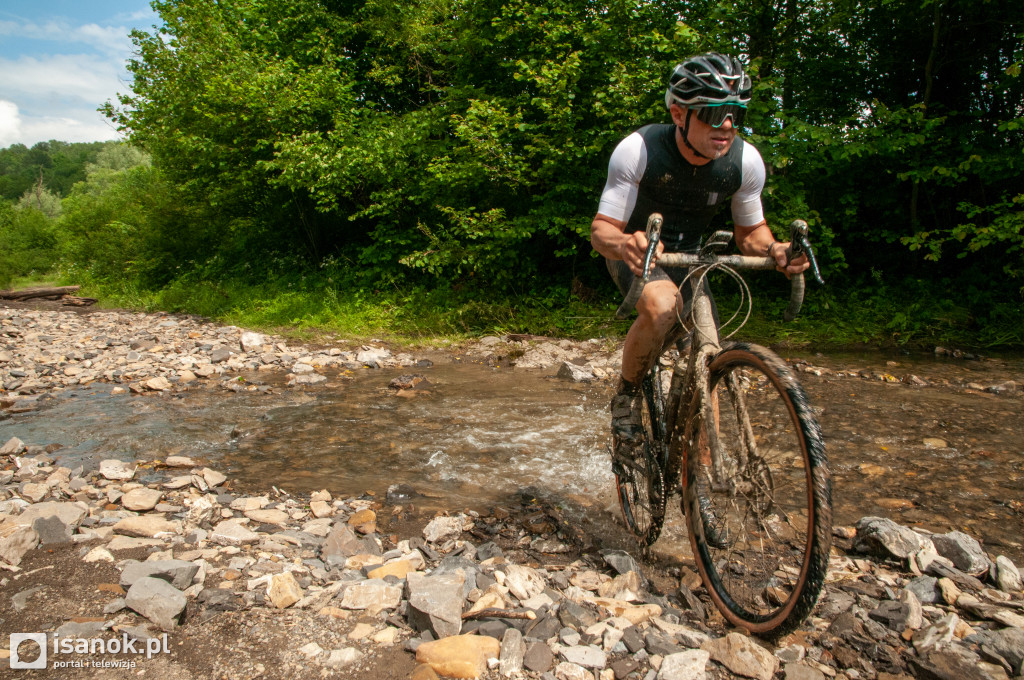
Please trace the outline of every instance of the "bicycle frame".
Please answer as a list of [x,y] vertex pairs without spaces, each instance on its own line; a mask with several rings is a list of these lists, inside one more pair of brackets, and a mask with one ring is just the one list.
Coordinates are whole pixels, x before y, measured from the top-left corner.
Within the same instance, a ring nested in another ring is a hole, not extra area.
[[[678,422],[683,406],[694,403],[695,397],[699,397],[700,418],[709,423],[715,422],[713,397],[705,391],[708,360],[721,350],[719,333],[712,310],[710,298],[704,288],[702,271],[693,272],[684,285],[690,285],[692,293],[689,313],[682,320],[692,327],[688,333],[691,340],[689,354],[680,353],[674,365],[671,386],[668,393],[666,414],[667,424],[665,435],[667,439],[662,448],[666,459],[661,461],[666,472],[666,484],[669,489],[674,488],[677,476],[684,467],[686,452],[694,447],[697,442],[692,441],[700,430],[694,418],[686,418],[684,422]],[[716,441],[708,441],[713,455],[713,470],[721,472],[721,458],[713,453],[717,451]],[[716,437],[715,428],[707,428],[708,437]]]
[[[673,368],[673,376],[666,403],[666,426],[660,452],[667,490],[675,488],[677,476],[685,464],[685,452],[695,447],[701,421],[717,424],[717,401],[706,389],[708,360],[721,351],[720,337],[710,298],[704,284],[706,273],[717,267],[724,266],[736,269],[774,270],[778,267],[774,258],[718,254],[714,252],[727,244],[733,236],[727,232],[717,232],[699,254],[665,253],[658,258],[658,265],[665,267],[686,267],[691,269],[683,285],[691,286],[691,297],[681,314],[683,328],[691,340],[688,355],[681,352]],[[725,475],[716,426],[705,428],[715,480],[710,480],[714,488],[721,488]],[[740,390],[734,385],[727,385],[732,407],[742,414],[745,432],[744,459],[739,462],[745,465],[747,455],[757,453]],[[795,316],[802,302],[804,287],[803,274],[792,276],[792,295],[787,317]],[[648,224],[648,239],[655,244],[660,235],[661,215],[653,214]],[[693,404],[697,400],[699,414],[692,413],[680,423],[679,418],[684,405]],[[805,234],[807,224],[795,223],[790,227],[795,235],[801,228]]]

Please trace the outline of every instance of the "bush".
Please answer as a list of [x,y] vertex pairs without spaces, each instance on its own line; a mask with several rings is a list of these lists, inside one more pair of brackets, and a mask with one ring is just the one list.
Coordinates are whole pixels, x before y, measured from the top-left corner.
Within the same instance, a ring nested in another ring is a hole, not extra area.
[[33,208],[15,208],[7,201],[0,201],[0,243],[4,244],[0,252],[0,288],[8,288],[15,277],[36,275],[48,272],[53,268],[57,257],[57,240],[53,222],[42,212]]

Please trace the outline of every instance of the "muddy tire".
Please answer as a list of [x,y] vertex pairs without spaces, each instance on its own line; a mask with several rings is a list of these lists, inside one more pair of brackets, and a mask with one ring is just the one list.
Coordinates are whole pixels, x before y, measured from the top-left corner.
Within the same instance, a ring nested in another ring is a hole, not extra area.
[[689,405],[683,502],[691,544],[703,580],[716,606],[730,622],[764,637],[778,637],[795,629],[813,609],[825,580],[832,537],[831,480],[820,429],[801,386],[785,363],[770,350],[753,344],[729,343],[709,363],[707,376],[712,408],[701,411],[698,400]]
[[642,547],[650,546],[659,538],[664,523],[666,503],[666,488],[660,461],[665,445],[664,399],[661,388],[660,370],[656,367],[645,378],[641,387],[642,434],[640,442],[630,447],[623,447],[617,440],[613,441],[614,470],[618,495],[625,524]]

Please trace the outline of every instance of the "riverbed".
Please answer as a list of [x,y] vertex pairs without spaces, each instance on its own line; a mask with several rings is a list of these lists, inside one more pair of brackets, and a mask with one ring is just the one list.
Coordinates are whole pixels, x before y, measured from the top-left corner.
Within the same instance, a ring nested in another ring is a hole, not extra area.
[[[436,507],[486,509],[524,488],[585,518],[590,531],[621,532],[607,449],[608,404],[612,381],[573,382],[556,377],[558,365],[524,369],[496,359],[524,353],[499,337],[482,349],[439,353],[410,365],[376,368],[314,367],[323,381],[297,384],[286,370],[253,371],[243,364],[236,373],[217,373],[178,389],[134,391],[102,379],[53,391],[24,413],[5,412],[0,423],[0,443],[13,436],[33,443],[60,445],[54,454],[59,465],[89,467],[112,455],[129,460],[151,460],[177,454],[206,459],[243,485],[264,489],[268,482],[291,493],[325,488],[338,495],[385,492],[393,484],[408,484]],[[903,354],[782,352],[796,369],[822,424],[833,474],[836,524],[851,524],[864,515],[890,516],[898,522],[935,531],[962,530],[983,540],[988,548],[1024,562],[1024,417],[1024,360]],[[677,510],[662,541],[670,551],[681,532]],[[60,323],[53,323],[43,340],[59,346]],[[415,375],[416,386],[402,389],[394,383]],[[603,343],[580,343],[581,351]],[[551,342],[535,338],[524,345]],[[562,340],[567,355],[574,350]]]

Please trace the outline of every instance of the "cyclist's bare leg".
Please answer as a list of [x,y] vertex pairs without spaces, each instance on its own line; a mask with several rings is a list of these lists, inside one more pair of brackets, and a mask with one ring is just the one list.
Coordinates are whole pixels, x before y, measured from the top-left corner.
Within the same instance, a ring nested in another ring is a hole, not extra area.
[[653,365],[660,353],[666,336],[678,321],[678,313],[681,308],[681,299],[676,285],[670,280],[656,280],[647,284],[636,307],[638,315],[628,333],[624,344],[621,375],[623,379],[633,384],[639,384],[643,376]]
[[680,303],[676,285],[667,280],[658,280],[648,283],[637,305],[638,317],[628,332],[623,351],[622,375],[617,392],[611,403],[613,432],[620,442],[633,442],[639,434],[641,426],[637,398],[640,384],[645,374],[653,365],[662,350],[666,335],[672,330],[677,321],[677,308]]

